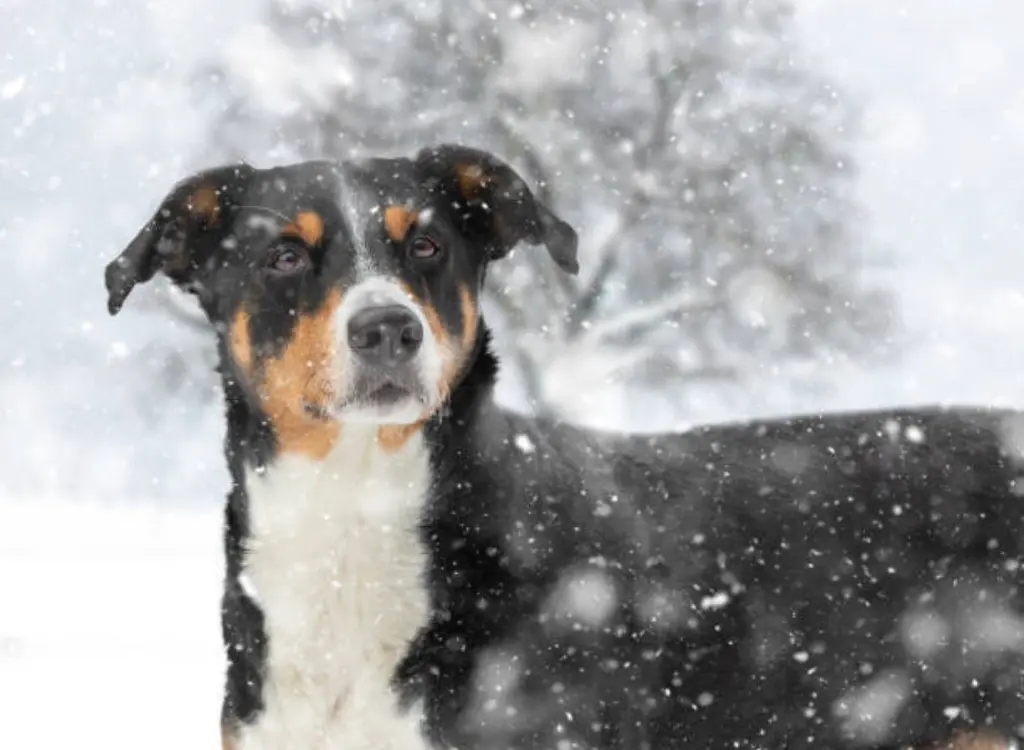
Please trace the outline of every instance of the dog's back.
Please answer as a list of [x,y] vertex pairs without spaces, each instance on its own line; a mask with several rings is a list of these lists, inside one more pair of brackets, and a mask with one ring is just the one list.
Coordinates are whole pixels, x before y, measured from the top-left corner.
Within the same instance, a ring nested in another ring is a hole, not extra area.
[[[452,650],[448,626],[437,627],[428,659],[438,688],[435,720],[486,747],[496,740],[524,747],[561,741],[605,748],[882,746],[947,740],[958,727],[988,727],[1009,738],[1024,718],[1020,697],[1024,629],[1017,589],[1021,539],[1018,453],[1023,415],[1008,411],[922,409],[804,417],[700,428],[677,436],[621,438],[490,411],[466,434],[465,461],[451,469],[468,494],[450,488],[450,510],[491,549],[446,551],[455,527],[441,520],[436,530],[441,569],[459,572],[477,597],[451,600],[464,651]],[[468,661],[476,661],[475,682],[469,680]]]

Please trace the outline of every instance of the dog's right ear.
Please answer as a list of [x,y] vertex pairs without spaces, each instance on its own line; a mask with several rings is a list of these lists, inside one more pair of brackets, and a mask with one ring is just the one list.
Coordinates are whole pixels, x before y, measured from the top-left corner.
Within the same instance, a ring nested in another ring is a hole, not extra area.
[[239,206],[256,170],[246,163],[202,171],[177,183],[165,198],[156,212],[118,257],[108,264],[105,271],[109,313],[115,316],[136,284],[148,282],[159,270],[179,286],[187,288],[196,273],[218,243],[225,239],[232,223],[231,212]]

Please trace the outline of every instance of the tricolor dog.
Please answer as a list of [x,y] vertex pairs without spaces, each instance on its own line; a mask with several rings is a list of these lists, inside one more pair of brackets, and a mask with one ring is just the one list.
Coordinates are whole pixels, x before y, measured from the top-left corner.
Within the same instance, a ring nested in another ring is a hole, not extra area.
[[[222,727],[224,747],[239,750],[402,750],[447,746],[641,749],[925,747],[949,741],[1002,748],[1024,729],[1024,621],[1020,616],[1021,495],[1018,415],[978,409],[911,409],[784,419],[651,436],[601,433],[506,412],[492,398],[497,369],[479,303],[488,268],[519,245],[542,247],[565,273],[577,272],[576,232],[534,198],[526,183],[496,156],[463,146],[441,145],[407,158],[306,162],[266,169],[240,164],[203,171],[180,182],[105,274],[110,313],[118,312],[134,287],[160,273],[195,296],[217,334],[226,414],[225,454],[232,480],[225,511],[226,570],[222,614],[227,670]],[[489,670],[500,652],[508,668],[498,681]]]

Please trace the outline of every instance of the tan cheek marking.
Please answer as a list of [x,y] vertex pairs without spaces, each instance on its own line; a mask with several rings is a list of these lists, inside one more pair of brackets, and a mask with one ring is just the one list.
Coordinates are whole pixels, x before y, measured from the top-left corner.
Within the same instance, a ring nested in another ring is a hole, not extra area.
[[467,285],[461,284],[459,290],[463,327],[462,343],[465,357],[471,351],[476,339],[479,320],[476,303]]
[[459,189],[463,196],[467,198],[473,197],[479,192],[490,184],[491,178],[486,174],[481,166],[477,164],[459,164],[455,166],[455,171],[458,181]]
[[389,238],[396,242],[403,241],[408,232],[417,219],[418,213],[403,206],[397,205],[388,205],[383,212],[383,222],[385,230]]
[[384,451],[388,453],[394,453],[404,446],[407,441],[418,431],[421,429],[426,420],[422,419],[413,423],[405,425],[383,425],[378,428],[377,437],[377,442]]
[[[442,372],[438,385],[438,391],[442,400],[447,397],[451,384],[458,372],[461,362],[461,355],[433,306],[424,302],[405,284],[401,283],[402,290],[415,302],[426,318],[432,335],[439,345],[443,361]],[[377,442],[385,452],[393,453],[400,449],[415,433],[421,429],[427,418],[426,417],[407,425],[382,425],[377,432]]]
[[224,724],[221,728],[221,740],[222,750],[237,750],[237,741],[234,730],[228,725]]
[[452,382],[457,374],[460,366],[462,357],[457,344],[452,338],[444,326],[435,308],[429,304],[420,303],[420,308],[426,318],[433,337],[439,346],[442,363],[442,371],[437,384],[437,389],[441,399],[447,398]]
[[336,421],[317,418],[307,413],[304,407],[308,404],[324,408],[333,394],[333,388],[327,368],[331,365],[333,322],[334,314],[341,302],[341,294],[335,289],[316,313],[300,317],[295,326],[291,339],[281,354],[267,362],[264,368],[262,398],[266,412],[272,424],[280,451],[284,453],[301,453],[317,460],[325,458],[335,443],[340,428]]
[[215,189],[210,187],[201,187],[192,193],[187,200],[187,209],[193,217],[201,219],[206,223],[210,225],[217,223],[220,212],[220,203]]
[[229,328],[228,343],[233,358],[243,374],[250,375],[252,368],[252,357],[251,340],[249,332],[250,315],[244,308],[240,308],[233,316]]
[[993,733],[983,730],[976,732],[957,732],[949,741],[932,746],[927,750],[1006,750],[1009,746],[1005,739]]
[[443,349],[450,348],[450,337],[434,307],[420,298],[404,281],[400,281],[399,285],[405,293],[417,306],[427,319],[428,325],[434,338]]
[[282,229],[282,235],[298,237],[310,247],[317,246],[322,241],[324,234],[324,223],[322,218],[316,211],[300,211],[293,220]]
[[[475,304],[468,288],[464,284],[459,290],[463,319],[463,332],[461,341],[455,343],[443,325],[439,316],[432,305],[422,303],[406,288],[407,293],[415,300],[427,319],[429,327],[440,347],[443,360],[442,372],[438,384],[438,390],[442,400],[447,398],[455,381],[475,340],[478,321]],[[384,451],[392,453],[400,449],[421,428],[427,419],[423,419],[409,425],[384,425],[379,428],[377,438],[379,444]]]
[[421,302],[417,300],[420,308],[426,318],[433,337],[442,348],[450,348],[450,339],[448,331],[445,328],[435,308],[430,304]]
[[427,319],[429,327],[440,348],[440,354],[442,361],[442,370],[437,387],[442,400],[448,396],[452,385],[462,365],[465,354],[459,342],[455,341],[445,328],[436,310],[432,305],[420,303],[420,308]]

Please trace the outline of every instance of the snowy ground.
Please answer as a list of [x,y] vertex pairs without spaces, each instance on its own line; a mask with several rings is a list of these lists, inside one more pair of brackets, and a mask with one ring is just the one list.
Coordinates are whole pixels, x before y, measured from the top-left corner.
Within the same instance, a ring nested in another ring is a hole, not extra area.
[[[140,316],[109,321],[103,309],[100,269],[202,140],[202,119],[190,114],[183,84],[153,84],[156,73],[195,65],[236,13],[251,13],[258,3],[171,0],[141,4],[106,2],[71,4],[49,0],[0,0],[10,22],[0,29],[0,250],[8,262],[0,279],[0,614],[0,748],[47,750],[101,743],[105,749],[216,748],[221,679],[217,601],[220,580],[219,509],[223,488],[218,415],[212,406],[200,413],[181,406],[183,396],[162,400],[158,411],[144,385],[147,369],[125,367],[123,353],[143,346],[155,323]],[[745,402],[721,408],[710,402],[696,417],[711,419],[788,410],[850,407],[939,400],[1024,405],[1024,255],[1020,251],[1020,215],[1024,191],[1024,50],[1017,42],[1024,9],[1004,0],[800,0],[810,49],[864,97],[870,137],[862,156],[862,189],[875,233],[894,248],[892,279],[900,290],[913,348],[894,369],[874,372],[836,371],[835,390],[825,393],[773,383],[769,373]]]
[[220,580],[219,513],[143,510],[85,502],[35,498],[4,502],[0,516],[0,747],[21,750],[102,747],[107,750],[219,748],[220,652],[217,598]]

